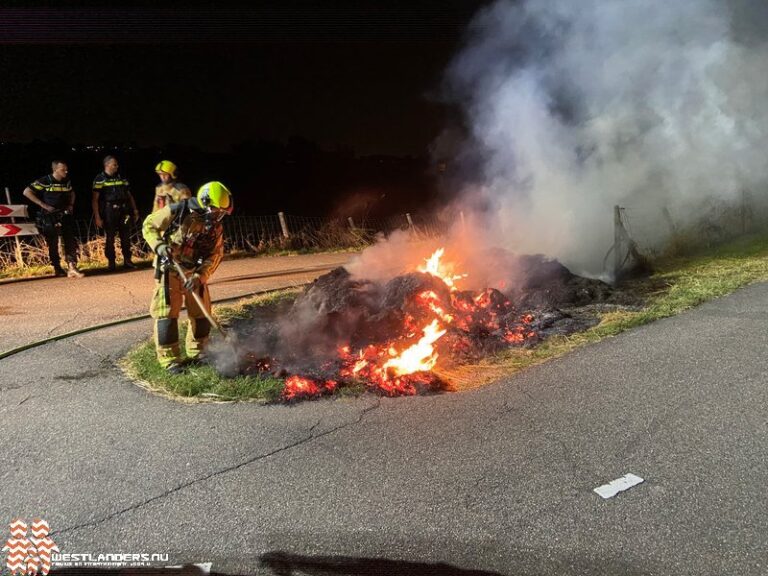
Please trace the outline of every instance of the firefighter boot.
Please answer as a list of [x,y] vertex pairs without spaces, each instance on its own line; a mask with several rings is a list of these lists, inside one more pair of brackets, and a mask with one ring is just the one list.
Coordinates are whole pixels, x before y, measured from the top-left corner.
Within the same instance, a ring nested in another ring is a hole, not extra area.
[[169,373],[176,374],[182,371],[182,363],[179,343],[178,326],[178,320],[175,318],[160,318],[155,321],[154,333],[156,349],[156,355],[160,366],[166,369]]

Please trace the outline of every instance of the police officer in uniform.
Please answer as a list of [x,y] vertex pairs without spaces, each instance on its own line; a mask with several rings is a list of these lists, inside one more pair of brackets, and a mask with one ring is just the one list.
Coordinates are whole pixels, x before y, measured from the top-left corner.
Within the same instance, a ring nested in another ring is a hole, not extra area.
[[104,158],[104,170],[94,179],[92,191],[92,205],[96,226],[105,230],[106,236],[105,254],[108,260],[109,271],[116,269],[115,238],[119,233],[123,258],[123,267],[127,269],[133,269],[137,267],[132,263],[130,237],[131,228],[130,221],[138,222],[139,214],[135,201],[130,191],[129,181],[121,176],[118,171],[118,160],[113,156],[109,155]]
[[[37,227],[44,236],[48,246],[49,258],[56,276],[67,276],[73,278],[80,278],[84,276],[77,268],[77,243],[75,239],[72,214],[75,200],[75,194],[68,176],[68,169],[67,164],[59,160],[53,160],[52,165],[52,173],[36,180],[23,190],[23,195],[41,208],[36,219]],[[63,237],[65,256],[69,269],[65,272],[61,265],[59,250],[59,236]]]
[[[221,262],[224,250],[222,218],[232,212],[233,200],[230,192],[221,182],[209,182],[201,187],[196,196],[165,207],[149,215],[144,221],[142,231],[144,238],[155,253],[156,279],[155,289],[150,306],[150,315],[155,320],[154,333],[158,361],[169,373],[176,374],[183,371],[185,363],[181,356],[179,344],[178,319],[183,302],[186,306],[189,323],[186,339],[186,355],[191,360],[199,359],[205,348],[211,327],[203,312],[190,292],[194,291],[199,295],[207,311],[211,309],[208,281]],[[173,267],[163,266],[163,258],[173,258],[185,271],[186,279],[182,279]]]
[[155,171],[160,179],[160,183],[156,187],[152,213],[156,212],[166,206],[191,197],[191,190],[185,185],[177,180],[177,166],[172,162],[168,160],[163,160],[157,164]]

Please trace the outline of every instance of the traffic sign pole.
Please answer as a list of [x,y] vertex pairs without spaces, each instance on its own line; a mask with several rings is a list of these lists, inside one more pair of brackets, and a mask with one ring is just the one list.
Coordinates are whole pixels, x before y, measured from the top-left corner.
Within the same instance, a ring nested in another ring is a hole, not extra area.
[[[23,268],[25,264],[24,264],[20,241],[17,235],[15,238],[15,257],[17,265],[18,266]],[[6,199],[9,205],[11,205],[11,200],[9,188],[5,186],[5,191]],[[11,218],[12,224],[15,224],[15,218]],[[15,213],[12,210],[11,213]]]

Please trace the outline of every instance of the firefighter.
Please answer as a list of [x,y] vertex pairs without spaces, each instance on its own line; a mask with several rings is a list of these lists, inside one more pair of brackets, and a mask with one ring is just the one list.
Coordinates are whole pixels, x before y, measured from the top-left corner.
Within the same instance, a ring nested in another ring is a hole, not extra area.
[[157,164],[155,171],[160,179],[160,183],[155,187],[155,196],[153,204],[153,213],[168,205],[191,197],[191,191],[186,185],[176,180],[176,175],[177,167],[172,161],[164,160]]
[[[77,269],[77,243],[74,236],[73,211],[75,200],[75,194],[68,176],[68,167],[66,163],[60,160],[53,160],[52,165],[52,173],[36,180],[23,190],[24,197],[41,207],[36,219],[37,227],[46,240],[50,261],[53,266],[55,276],[67,276],[71,278],[82,278],[83,274]],[[59,251],[59,236],[63,238],[65,256],[68,268],[67,272],[62,268]]]
[[[143,223],[143,236],[155,253],[155,288],[150,307],[150,314],[155,321],[154,334],[158,361],[168,372],[174,374],[181,373],[190,361],[202,361],[211,326],[190,292],[196,290],[209,313],[211,307],[208,281],[217,268],[223,256],[223,228],[221,220],[233,210],[233,198],[226,186],[219,182],[209,182],[200,188],[196,196],[164,207],[148,216]],[[182,359],[179,346],[178,319],[183,302],[186,306],[189,323],[185,342],[187,360]],[[168,264],[168,259],[172,259],[180,264],[185,271],[186,281]]]
[[103,160],[104,170],[94,178],[92,189],[92,205],[96,226],[105,230],[106,238],[105,252],[108,262],[108,269],[113,272],[116,268],[115,237],[119,234],[123,259],[123,268],[128,269],[137,268],[132,262],[130,237],[131,231],[131,220],[136,224],[140,216],[134,199],[131,193],[129,181],[120,175],[118,161],[114,156],[108,155]]

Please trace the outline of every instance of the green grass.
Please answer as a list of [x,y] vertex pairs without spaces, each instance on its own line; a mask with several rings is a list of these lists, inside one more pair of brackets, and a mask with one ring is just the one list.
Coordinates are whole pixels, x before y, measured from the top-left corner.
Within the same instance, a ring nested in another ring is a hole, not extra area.
[[[649,279],[629,281],[629,289],[644,295],[647,304],[640,310],[623,310],[603,313],[599,324],[583,332],[565,336],[553,336],[531,349],[510,349],[472,368],[472,378],[484,383],[563,355],[581,346],[593,343],[658,319],[671,316],[755,282],[768,280],[768,235],[741,239],[708,252],[683,258],[668,259],[656,262],[656,273]],[[124,368],[133,377],[145,383],[148,388],[175,398],[205,400],[253,400],[268,402],[278,399],[283,387],[282,380],[275,378],[240,377],[229,379],[221,376],[209,367],[195,368],[183,375],[169,376],[156,363],[153,343],[147,342],[132,351],[124,361]],[[276,305],[296,297],[296,289],[253,298],[233,306],[216,308],[217,315],[227,323],[249,318],[260,308]],[[360,386],[339,389],[337,395],[360,395],[366,387]]]
[[[566,336],[555,336],[533,349],[509,349],[493,359],[490,363],[510,373],[564,354],[578,347],[616,335],[626,330],[666,317],[672,316],[710,300],[730,293],[739,288],[755,282],[768,281],[768,236],[761,235],[741,238],[705,253],[694,254],[685,258],[672,258],[655,263],[657,271],[646,284],[654,287],[654,291],[646,294],[646,306],[640,311],[619,311],[602,314],[600,323],[587,331]],[[640,291],[644,291],[640,281],[636,281]]]
[[[127,374],[146,388],[159,394],[183,400],[194,401],[251,401],[270,402],[278,399],[283,389],[283,379],[268,376],[240,376],[233,378],[224,377],[210,366],[201,366],[189,368],[184,374],[170,375],[157,363],[154,344],[150,339],[131,350],[120,364]],[[289,289],[256,296],[239,302],[233,306],[215,306],[214,311],[217,318],[225,324],[250,317],[256,310],[274,306],[290,301],[298,294],[299,289]],[[180,342],[184,353],[184,338],[186,334],[186,321],[180,320]],[[214,338],[221,337],[213,333]]]

